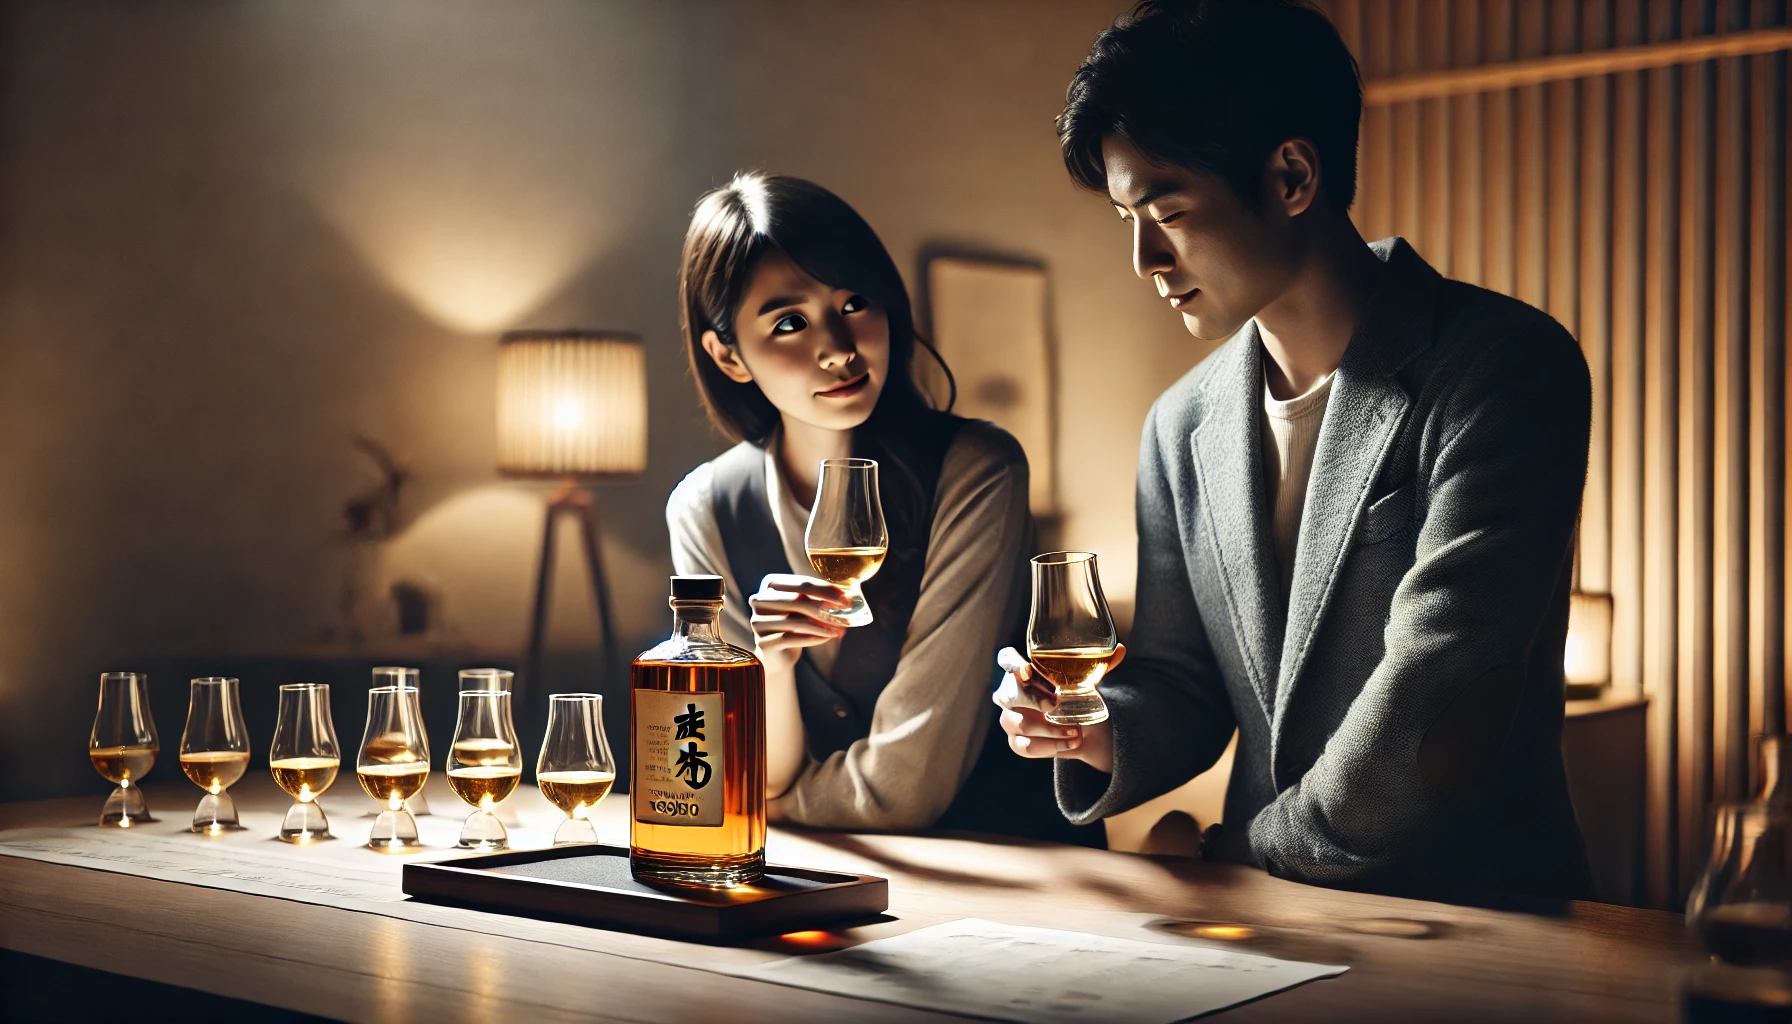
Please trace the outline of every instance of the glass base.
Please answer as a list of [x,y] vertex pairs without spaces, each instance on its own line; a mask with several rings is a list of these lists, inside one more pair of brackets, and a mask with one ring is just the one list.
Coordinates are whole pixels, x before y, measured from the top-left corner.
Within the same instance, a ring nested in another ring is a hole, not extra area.
[[555,846],[577,844],[596,844],[598,840],[594,826],[589,819],[570,818],[560,823],[552,839]]
[[413,816],[427,816],[432,814],[426,795],[421,790],[416,794],[404,802],[404,809]]
[[504,850],[510,848],[505,827],[495,814],[484,810],[477,810],[467,818],[457,842],[457,848],[484,851]]
[[206,793],[198,804],[189,831],[197,834],[218,835],[230,832],[247,830],[239,823],[237,808],[226,790],[218,793]]
[[335,839],[330,833],[327,818],[317,801],[301,801],[295,803],[287,812],[278,836],[280,840],[291,843],[307,843]]
[[1062,725],[1087,725],[1106,721],[1109,715],[1107,706],[1098,693],[1091,691],[1085,694],[1061,695],[1055,708],[1045,713],[1044,718],[1050,723]]
[[424,846],[419,838],[417,824],[409,811],[401,809],[381,811],[377,816],[366,845],[370,849],[383,852],[401,852],[420,849]]
[[665,884],[720,889],[756,883],[763,877],[765,862],[763,849],[752,854],[733,858],[687,857],[647,852],[631,845],[630,858],[631,873],[636,880],[650,884]]
[[150,813],[140,787],[124,785],[113,790],[104,805],[99,823],[100,827],[113,827],[128,828],[157,821]]
[[841,611],[829,613],[829,618],[841,625],[848,627],[856,627],[870,624],[876,620],[861,591],[856,587],[848,590],[847,595],[853,603],[848,608]]

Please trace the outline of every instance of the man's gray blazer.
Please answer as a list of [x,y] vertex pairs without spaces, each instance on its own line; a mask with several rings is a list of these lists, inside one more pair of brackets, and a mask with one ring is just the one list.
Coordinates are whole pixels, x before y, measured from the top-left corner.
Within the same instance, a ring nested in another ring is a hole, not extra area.
[[1591,899],[1591,882],[1562,767],[1563,657],[1575,529],[1585,476],[1590,416],[1589,372],[1575,340],[1547,315],[1519,301],[1439,276],[1400,238],[1373,245],[1388,266],[1336,373],[1312,466],[1286,610],[1277,584],[1261,451],[1263,377],[1257,329],[1245,328],[1159,397],[1143,430],[1138,482],[1139,575],[1135,621],[1127,659],[1101,686],[1113,715],[1114,773],[1109,777],[1077,761],[1058,761],[1059,805],[1077,823],[1115,814],[1168,791],[1213,765],[1236,727],[1240,738],[1225,804],[1220,854],[1313,884],[1468,901],[1503,892]]

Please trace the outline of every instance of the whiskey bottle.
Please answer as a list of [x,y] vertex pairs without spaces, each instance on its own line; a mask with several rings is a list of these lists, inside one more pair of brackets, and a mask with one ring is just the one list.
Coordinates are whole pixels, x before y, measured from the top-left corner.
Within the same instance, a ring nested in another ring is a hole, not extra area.
[[724,584],[720,576],[674,576],[671,580],[672,636],[635,659],[631,672],[631,870],[642,881],[722,888],[755,882],[763,875],[766,828],[765,793],[766,764],[763,666],[753,654],[724,642],[719,629]]

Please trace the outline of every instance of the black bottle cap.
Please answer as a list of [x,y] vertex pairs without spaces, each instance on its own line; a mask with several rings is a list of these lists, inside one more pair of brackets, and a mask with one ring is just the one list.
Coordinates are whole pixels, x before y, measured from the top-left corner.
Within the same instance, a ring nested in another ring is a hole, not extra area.
[[721,602],[724,598],[723,577],[715,575],[673,575],[671,579],[671,599],[679,601],[706,601]]

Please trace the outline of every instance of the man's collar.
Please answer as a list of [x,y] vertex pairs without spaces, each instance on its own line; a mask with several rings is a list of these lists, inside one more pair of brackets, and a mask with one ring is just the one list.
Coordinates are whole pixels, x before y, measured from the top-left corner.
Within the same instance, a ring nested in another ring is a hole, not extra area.
[[1369,244],[1371,249],[1386,265],[1346,351],[1342,365],[1354,365],[1358,372],[1387,376],[1395,373],[1433,341],[1437,289],[1443,280],[1402,237],[1395,236]]

